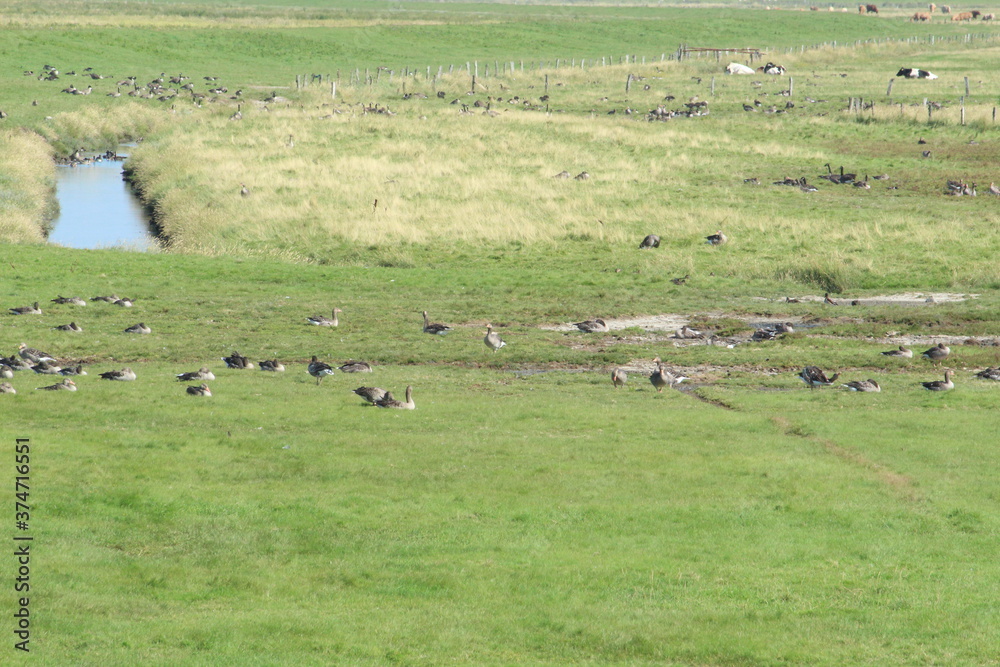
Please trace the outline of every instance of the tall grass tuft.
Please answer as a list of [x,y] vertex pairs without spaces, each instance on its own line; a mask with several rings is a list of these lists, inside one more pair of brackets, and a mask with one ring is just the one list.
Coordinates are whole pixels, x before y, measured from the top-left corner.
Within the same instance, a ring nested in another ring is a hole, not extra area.
[[26,131],[11,130],[0,132],[0,241],[15,243],[43,242],[45,235],[45,226],[56,218],[58,207],[54,196],[55,174],[51,148],[40,135]]

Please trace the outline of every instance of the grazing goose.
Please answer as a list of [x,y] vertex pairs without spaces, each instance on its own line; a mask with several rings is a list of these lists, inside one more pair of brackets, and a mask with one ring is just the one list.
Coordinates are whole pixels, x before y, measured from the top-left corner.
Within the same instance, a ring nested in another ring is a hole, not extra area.
[[722,230],[718,230],[715,234],[710,235],[706,237],[706,242],[711,245],[716,246],[722,245],[726,243],[728,239]]
[[198,371],[181,373],[176,375],[177,380],[185,382],[204,380],[211,381],[216,379],[213,372],[207,367],[201,367]]
[[53,365],[51,365],[45,361],[41,361],[36,365],[31,368],[36,374],[44,374],[55,375],[59,374],[61,367]]
[[613,384],[616,389],[625,386],[627,379],[627,375],[625,371],[620,368],[615,368],[612,373],[611,377]]
[[487,324],[487,330],[484,339],[484,344],[495,352],[506,345],[505,341],[502,340],[499,335],[493,332],[491,324]]
[[9,366],[5,364],[0,364],[0,377],[4,378],[9,379],[13,378],[14,374],[14,370]]
[[248,358],[241,355],[235,351],[228,357],[223,357],[222,359],[226,364],[228,368],[240,370],[245,369],[253,369],[254,365]]
[[921,357],[928,359],[933,363],[939,363],[949,356],[950,352],[950,348],[943,343],[939,343],[938,345],[927,350],[921,354]]
[[151,329],[142,322],[140,322],[124,330],[125,333],[144,334],[151,334]]
[[335,327],[339,326],[338,315],[342,310],[338,308],[334,308],[332,312],[332,318],[329,318],[319,315],[306,318],[311,324],[319,326],[326,326]]
[[103,301],[109,303],[114,303],[118,301],[119,297],[115,294],[107,296],[96,296],[91,298],[91,301]]
[[307,370],[308,373],[317,379],[317,385],[319,385],[324,376],[333,374],[334,372],[333,368],[327,364],[318,360],[317,356],[313,356]]
[[62,368],[59,372],[60,375],[69,377],[70,376],[82,376],[87,375],[87,372],[83,369],[82,365],[78,365],[75,367],[70,367]]
[[660,241],[660,236],[651,234],[645,237],[639,245],[639,249],[650,248],[655,248],[659,247]]
[[874,379],[866,379],[868,380],[852,381],[842,385],[841,386],[845,387],[852,391],[861,392],[880,392],[880,385]]
[[101,379],[117,381],[132,381],[136,380],[136,375],[128,366],[120,370],[116,370],[105,372],[100,374]]
[[892,350],[881,352],[882,355],[891,357],[908,358],[912,358],[913,354],[912,350],[901,345],[897,350]]
[[675,376],[666,369],[661,362],[661,358],[657,357],[653,360],[656,365],[656,368],[649,378],[651,383],[656,388],[658,393],[662,393],[663,387],[671,387],[682,382],[688,378],[681,376]]
[[939,380],[921,383],[924,388],[931,391],[946,391],[954,388],[954,384],[951,379],[954,374],[952,370],[946,370],[944,374],[945,379],[943,381]]
[[361,397],[369,403],[374,405],[385,397],[387,393],[386,390],[376,387],[365,387],[363,386],[353,390],[353,393]]
[[191,395],[211,397],[212,393],[209,387],[205,384],[201,384],[200,386],[186,386],[186,393]]
[[16,394],[16,391],[11,383],[7,382],[2,382],[0,385],[0,394]]
[[383,398],[375,403],[378,407],[385,408],[406,409],[411,410],[415,409],[415,404],[412,397],[412,386],[408,385],[405,392],[406,398],[405,402],[400,401],[392,397],[391,393],[387,392]]
[[423,310],[422,314],[424,319],[423,332],[426,333],[436,335],[444,335],[451,331],[452,327],[439,323],[430,323],[428,319],[428,312]]
[[87,305],[86,301],[79,297],[73,297],[65,298],[60,295],[56,298],[51,300],[52,303],[61,304],[69,304],[81,306],[85,306]]
[[595,318],[594,320],[591,320],[575,323],[574,324],[579,330],[586,333],[607,332],[609,331],[609,327],[603,319],[599,318]]
[[258,365],[259,370],[273,372],[285,372],[285,367],[276,359],[271,360],[264,360],[259,362]]
[[355,361],[351,360],[343,365],[339,366],[339,370],[346,373],[368,373],[372,372],[372,368],[369,363],[362,361]]
[[128,308],[133,306],[133,301],[126,297],[117,300],[112,303],[120,307],[124,307]]
[[76,391],[77,389],[74,381],[67,378],[61,382],[51,385],[42,387],[38,387],[35,389],[54,391],[61,390]]
[[28,347],[24,342],[19,345],[19,356],[26,361],[36,363],[43,361],[57,361],[53,356],[35,348]]
[[976,374],[976,376],[981,378],[1000,382],[1000,367],[994,368],[990,367]]
[[31,306],[10,308],[9,312],[16,315],[33,314],[42,314],[42,312],[37,301]]
[[60,325],[52,328],[55,330],[64,331],[81,332],[83,331],[82,327],[81,327],[74,322],[70,322],[69,324]]
[[835,383],[840,374],[836,373],[828,378],[822,370],[814,366],[808,366],[801,371],[799,376],[810,388],[814,388],[824,386],[829,386]]

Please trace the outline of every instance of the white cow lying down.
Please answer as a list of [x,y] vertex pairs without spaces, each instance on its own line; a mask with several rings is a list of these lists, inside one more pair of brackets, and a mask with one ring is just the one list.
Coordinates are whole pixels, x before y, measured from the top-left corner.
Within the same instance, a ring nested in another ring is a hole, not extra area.
[[744,74],[751,75],[755,74],[755,70],[745,65],[733,62],[728,65],[725,70],[727,74]]

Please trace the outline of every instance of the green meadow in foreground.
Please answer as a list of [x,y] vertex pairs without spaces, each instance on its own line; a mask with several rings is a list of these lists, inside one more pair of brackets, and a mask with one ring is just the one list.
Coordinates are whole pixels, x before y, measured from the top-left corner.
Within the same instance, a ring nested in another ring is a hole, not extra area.
[[[996,44],[990,36],[909,43],[864,40],[993,31],[993,26],[908,23],[899,9],[878,17],[821,13],[486,4],[300,7],[110,3],[0,7],[12,21],[0,52],[18,59],[1,77],[9,117],[0,136],[0,355],[25,343],[87,370],[74,392],[37,391],[57,379],[19,370],[1,400],[0,442],[31,438],[31,662],[50,665],[495,664],[805,665],[993,664],[998,638],[996,410],[1000,386],[973,373],[1000,364],[999,198],[986,195],[996,176]],[[38,243],[51,213],[56,156],[141,139],[126,166],[167,240],[165,252],[75,251]],[[781,50],[764,55],[789,67],[789,77],[727,77],[713,58],[658,62],[659,52],[713,38],[743,44],[763,33]],[[649,62],[522,71],[472,80],[458,71],[427,80],[423,66],[444,61],[538,60],[617,53],[624,42]],[[107,97],[129,73],[143,82],[162,72],[231,90],[199,99],[182,92],[164,101]],[[20,73],[51,60],[65,70],[92,66],[105,75],[85,97]],[[414,395],[414,411],[375,408],[351,393],[362,384]],[[313,50],[342,77],[332,100],[328,82],[294,90]],[[305,368],[313,355],[334,366],[365,359],[373,373],[311,378]],[[221,358],[234,352],[285,363],[285,373],[228,370]],[[649,123],[645,112],[708,100],[709,115]],[[691,380],[659,394],[648,380],[654,356]],[[211,397],[189,396],[175,375],[212,368]],[[834,387],[810,390],[796,375],[807,364],[842,374]],[[871,178],[869,190],[822,180],[825,162]],[[746,342],[752,330],[777,321],[794,321],[795,332],[767,342]],[[895,80],[891,100],[885,86],[899,66],[932,68],[938,81]],[[613,322],[611,333],[583,334],[571,324],[597,316]],[[839,382],[876,378],[881,394],[848,393]],[[935,367],[919,352],[947,340],[952,355]],[[949,179],[978,184],[979,197],[945,195]],[[421,332],[423,311],[454,329],[444,337]],[[956,371],[953,391],[924,391],[947,368]],[[494,354],[482,341],[489,322],[508,344]],[[98,374],[129,366],[135,382],[106,382]],[[107,293],[135,299],[128,309],[90,300]],[[675,339],[682,322],[718,339]],[[880,355],[902,342],[917,353],[907,361]],[[859,114],[845,111],[848,96],[877,102]],[[630,372],[625,388],[613,389],[609,373],[618,366]],[[805,176],[817,193],[771,183]],[[336,329],[307,323],[340,307]],[[372,85],[350,83],[350,72],[368,67]],[[87,298],[84,307],[50,303],[58,295]],[[713,248],[704,237],[722,228],[730,242]],[[661,235],[660,248],[637,249],[649,232]],[[836,39],[858,46],[791,49]],[[7,313],[38,300],[42,315]],[[329,38],[363,32],[385,43]],[[148,336],[123,332],[139,321],[151,327]],[[53,329],[74,320],[81,333]]]

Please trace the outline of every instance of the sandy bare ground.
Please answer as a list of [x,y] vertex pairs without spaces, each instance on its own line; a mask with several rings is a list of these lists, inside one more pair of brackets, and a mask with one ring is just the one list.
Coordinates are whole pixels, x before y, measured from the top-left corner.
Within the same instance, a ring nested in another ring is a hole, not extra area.
[[[859,305],[864,306],[888,305],[917,307],[922,306],[930,306],[936,304],[961,302],[981,296],[976,294],[907,292],[902,293],[859,298],[853,298],[849,296],[839,296],[831,297],[841,306]],[[824,302],[824,296],[810,295],[794,296],[789,298],[802,302]],[[785,299],[776,299],[759,298],[763,300],[773,302],[783,302]]]

